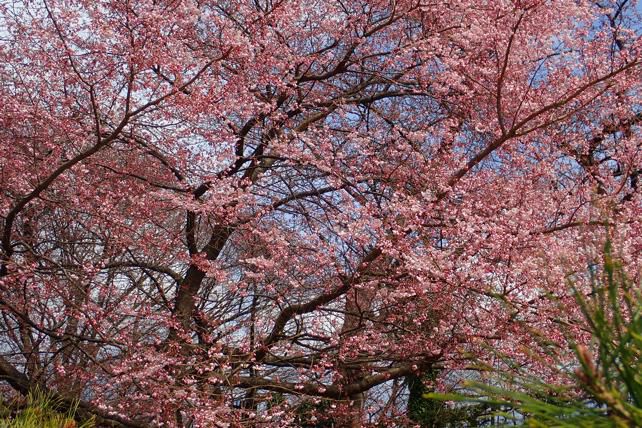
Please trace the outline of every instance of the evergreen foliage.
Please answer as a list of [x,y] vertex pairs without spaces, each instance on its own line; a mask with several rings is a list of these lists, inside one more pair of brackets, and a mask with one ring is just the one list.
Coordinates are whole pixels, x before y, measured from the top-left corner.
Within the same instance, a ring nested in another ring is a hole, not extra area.
[[560,373],[573,379],[572,386],[550,385],[524,373],[514,376],[498,372],[499,384],[512,385],[507,388],[479,382],[470,382],[466,384],[472,394],[447,394],[427,393],[424,397],[437,400],[450,400],[462,403],[479,403],[491,406],[497,410],[495,414],[505,425],[517,425],[531,427],[612,427],[617,428],[642,426],[642,321],[640,310],[640,289],[630,282],[621,263],[614,257],[610,242],[605,245],[602,273],[590,272],[593,277],[591,293],[585,294],[572,285],[586,325],[592,336],[592,346],[573,344],[576,360],[573,368]]

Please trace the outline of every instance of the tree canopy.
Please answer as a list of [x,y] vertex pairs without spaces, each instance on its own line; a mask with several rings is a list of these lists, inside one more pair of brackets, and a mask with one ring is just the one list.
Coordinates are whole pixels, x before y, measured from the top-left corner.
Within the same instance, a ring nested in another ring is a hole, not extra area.
[[[33,392],[36,387],[78,406],[78,412],[106,426],[296,426],[304,409],[315,418],[330,417],[338,426],[393,425],[406,419],[408,380],[436,370],[444,375],[467,367],[471,353],[482,359],[489,345],[509,354],[543,375],[549,374],[545,358],[529,358],[538,349],[529,332],[536,325],[554,342],[564,342],[559,325],[571,325],[582,314],[565,282],[570,272],[581,289],[582,274],[599,253],[607,225],[630,268],[636,269],[642,248],[640,103],[640,11],[635,0],[428,1],[424,0],[13,0],[0,3],[0,372],[5,394]],[[566,310],[541,297],[553,293]]]

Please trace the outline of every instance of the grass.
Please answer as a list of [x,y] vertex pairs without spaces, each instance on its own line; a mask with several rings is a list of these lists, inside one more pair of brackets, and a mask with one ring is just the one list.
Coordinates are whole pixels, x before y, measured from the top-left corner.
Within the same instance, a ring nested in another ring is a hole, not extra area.
[[22,406],[17,402],[3,406],[0,421],[0,428],[94,428],[94,423],[90,421],[79,424],[74,418],[76,409],[74,408],[62,413],[56,409],[60,409],[60,403],[45,393],[35,392],[28,395]]

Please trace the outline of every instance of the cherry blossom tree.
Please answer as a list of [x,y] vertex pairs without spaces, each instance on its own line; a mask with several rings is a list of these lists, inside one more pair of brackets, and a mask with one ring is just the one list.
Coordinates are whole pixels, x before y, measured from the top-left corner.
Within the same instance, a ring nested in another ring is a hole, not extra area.
[[[609,226],[630,266],[636,266],[641,250],[640,24],[638,4],[627,0],[525,0],[432,2],[424,0],[101,0],[11,0],[0,3],[0,376],[8,394],[44,389],[64,400],[80,399],[80,417],[93,416],[104,426],[297,426],[305,407],[310,420],[329,417],[339,426],[404,423],[405,379],[433,369],[465,369],[470,353],[483,357],[488,344],[518,357],[534,344],[527,331],[535,325],[547,330],[551,341],[563,341],[556,325],[573,322],[572,291],[565,289],[564,276],[592,261]],[[540,297],[552,292],[569,307],[564,313]]]

